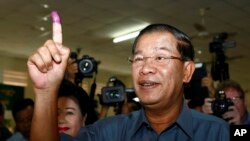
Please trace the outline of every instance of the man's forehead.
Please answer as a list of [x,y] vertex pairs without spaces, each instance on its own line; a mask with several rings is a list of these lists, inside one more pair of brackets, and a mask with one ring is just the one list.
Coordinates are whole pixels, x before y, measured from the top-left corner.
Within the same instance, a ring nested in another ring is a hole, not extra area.
[[[177,40],[171,33],[167,32],[154,32],[152,33],[147,33],[141,37],[137,44],[135,48],[135,52],[141,52],[147,46],[148,48],[146,49],[150,49],[150,50],[155,52],[158,51],[165,51],[172,52],[178,49],[176,48],[177,44]],[[156,34],[155,36],[151,34]]]
[[156,54],[154,53],[165,53],[170,54],[168,53],[173,53],[174,51],[173,50],[175,49],[171,49],[167,47],[152,47],[152,49],[151,47],[149,51],[147,48],[145,53],[143,49],[144,48],[135,50],[135,54],[139,54],[150,53]]
[[238,95],[239,95],[239,93],[236,89],[232,88],[228,88],[224,90],[227,95],[233,95],[231,94]]

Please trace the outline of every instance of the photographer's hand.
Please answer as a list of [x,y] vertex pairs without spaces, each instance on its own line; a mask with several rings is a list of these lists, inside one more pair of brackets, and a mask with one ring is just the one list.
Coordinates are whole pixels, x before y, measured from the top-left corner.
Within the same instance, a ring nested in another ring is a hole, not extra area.
[[122,106],[122,112],[121,110],[122,114],[128,114],[130,112],[129,107],[127,94],[125,94],[125,98],[123,103]]
[[227,120],[229,124],[239,125],[243,123],[241,123],[240,114],[235,106],[234,105],[229,107],[227,112],[222,115],[223,119],[226,119]]
[[78,68],[76,60],[74,59],[69,58],[68,63],[66,69],[66,73],[65,71],[66,75],[65,73],[66,77],[66,79],[67,79],[72,82],[75,83],[76,72],[77,74],[78,72]]
[[211,98],[205,98],[204,100],[204,104],[202,106],[202,112],[208,114],[213,114],[212,107],[212,101],[215,99]]
[[207,87],[208,88],[209,94],[210,97],[214,97],[215,90],[214,86],[214,82],[210,73],[208,73],[207,76],[202,78],[202,80],[201,85]]
[[99,119],[102,119],[107,117],[108,111],[110,106],[106,105],[101,105],[101,110],[99,115]]

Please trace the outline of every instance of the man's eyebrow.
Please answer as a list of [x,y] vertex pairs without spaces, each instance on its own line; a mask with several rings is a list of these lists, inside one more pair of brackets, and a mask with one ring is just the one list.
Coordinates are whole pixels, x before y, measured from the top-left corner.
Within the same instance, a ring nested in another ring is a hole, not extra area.
[[134,50],[136,51],[132,54],[135,55],[139,54],[143,51],[138,50]]
[[160,47],[156,47],[156,49],[161,50],[172,51],[167,47],[164,46]]
[[76,108],[71,107],[67,107],[64,109],[69,110],[76,110]]
[[[161,50],[159,51],[173,52],[171,49],[165,46],[161,46],[159,47],[154,47],[155,52],[156,51]],[[135,55],[140,54],[143,52],[140,50],[134,50],[136,51],[132,54]]]

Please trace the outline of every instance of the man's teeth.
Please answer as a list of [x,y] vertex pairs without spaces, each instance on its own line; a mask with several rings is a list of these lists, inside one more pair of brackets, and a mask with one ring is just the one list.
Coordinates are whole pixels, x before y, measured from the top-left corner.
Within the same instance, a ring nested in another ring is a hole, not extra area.
[[150,86],[155,85],[155,83],[151,82],[145,82],[140,84],[143,86]]

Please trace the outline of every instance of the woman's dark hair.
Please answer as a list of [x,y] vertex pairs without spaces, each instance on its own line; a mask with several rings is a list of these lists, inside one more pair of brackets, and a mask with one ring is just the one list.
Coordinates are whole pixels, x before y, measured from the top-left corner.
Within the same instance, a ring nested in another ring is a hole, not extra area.
[[71,82],[65,79],[64,78],[60,86],[59,90],[58,97],[67,97],[71,98],[76,101],[77,105],[78,104],[82,115],[85,116],[87,113],[87,118],[85,123],[86,125],[89,124],[93,123],[96,119],[97,121],[97,115],[96,118],[93,114],[94,109],[93,104],[90,99],[89,95],[87,93],[83,88],[78,86]]
[[58,97],[66,97],[73,98],[77,103],[78,104],[82,115],[85,116],[86,112],[87,114],[89,104],[90,102],[89,96],[88,95],[85,91],[85,90],[78,86],[65,79],[64,79],[61,84],[60,87],[58,95]]
[[194,58],[194,49],[190,39],[189,36],[184,33],[178,29],[170,25],[164,24],[152,24],[141,30],[141,31],[135,40],[132,49],[132,54],[134,54],[137,43],[142,35],[149,33],[156,32],[168,32],[172,34],[177,40],[177,49],[181,55],[183,61],[192,60],[193,62]]

